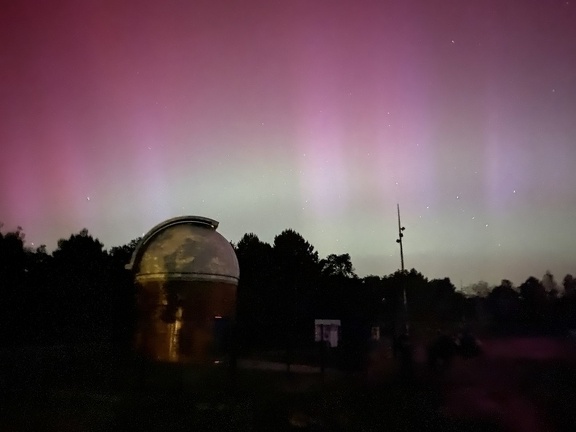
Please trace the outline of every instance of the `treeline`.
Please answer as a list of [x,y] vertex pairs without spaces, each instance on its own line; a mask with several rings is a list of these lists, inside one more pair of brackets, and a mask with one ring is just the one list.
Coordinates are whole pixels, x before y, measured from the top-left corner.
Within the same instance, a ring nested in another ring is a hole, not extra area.
[[241,272],[238,307],[241,340],[248,344],[282,346],[286,339],[306,344],[312,337],[311,324],[315,318],[341,319],[348,324],[342,330],[357,327],[360,331],[377,325],[385,335],[391,336],[403,330],[403,292],[406,291],[407,315],[412,335],[423,338],[434,337],[438,329],[457,331],[464,326],[479,332],[497,334],[546,334],[559,335],[576,328],[576,279],[568,273],[559,285],[551,273],[547,271],[541,280],[531,276],[517,288],[508,280],[503,280],[498,286],[491,288],[485,283],[478,283],[476,293],[465,293],[458,290],[448,278],[430,280],[414,269],[381,277],[372,275],[361,278],[356,275],[349,254],[333,255],[320,259],[312,246],[297,233],[287,230],[276,236],[272,245],[260,241],[255,234],[246,234],[236,246]]
[[246,234],[235,247],[239,261],[241,277],[238,292],[238,327],[240,343],[246,349],[266,347],[302,346],[313,342],[313,319],[340,319],[343,323],[342,329],[344,341],[365,339],[372,326],[379,326],[383,334],[390,334],[399,330],[403,308],[403,289],[407,294],[408,313],[411,321],[425,322],[430,326],[442,326],[465,319],[473,319],[474,307],[463,294],[457,291],[448,278],[429,280],[414,269],[404,273],[400,271],[384,277],[370,276],[361,278],[356,275],[349,254],[331,254],[321,260],[313,246],[300,235],[292,230],[286,230],[274,238],[273,244],[264,243],[254,234]]
[[[293,230],[286,230],[275,237],[272,245],[262,241],[254,234],[246,234],[234,247],[238,257],[241,275],[238,289],[237,338],[241,350],[267,349],[304,346],[314,342],[313,320],[318,318],[343,320],[343,340],[363,340],[370,326],[379,326],[385,335],[398,330],[403,309],[403,293],[406,289],[408,315],[413,332],[422,334],[465,323],[496,332],[560,332],[576,327],[576,282],[570,274],[563,279],[563,287],[558,286],[549,272],[541,281],[531,276],[517,289],[507,280],[494,288],[475,295],[465,295],[457,290],[448,278],[429,280],[414,269],[385,276],[357,277],[349,254],[331,254],[322,259],[311,244]],[[22,229],[0,234],[0,344],[52,344],[102,340],[111,341],[119,348],[129,348],[137,315],[135,290],[132,276],[125,268],[139,240],[108,250],[85,230],[59,241],[56,249],[50,254],[43,245],[35,249],[26,248]]]
[[112,341],[119,346],[125,345],[132,336],[135,314],[135,293],[131,275],[123,268],[129,260],[137,242],[133,241],[128,245],[105,250],[102,243],[90,235],[86,229],[59,241],[56,249],[49,255],[44,245],[34,249],[25,247],[23,230],[19,228],[14,232],[0,233],[0,314],[2,321],[0,328],[0,345],[13,345],[76,343],[99,340]]
[[557,284],[553,275],[547,271],[541,281],[531,276],[517,288],[508,280],[504,280],[497,286],[490,290],[486,297],[477,299],[481,303],[485,321],[491,330],[497,333],[528,333],[563,334],[567,331],[576,329],[576,281],[572,275],[568,274],[563,278],[562,285]]

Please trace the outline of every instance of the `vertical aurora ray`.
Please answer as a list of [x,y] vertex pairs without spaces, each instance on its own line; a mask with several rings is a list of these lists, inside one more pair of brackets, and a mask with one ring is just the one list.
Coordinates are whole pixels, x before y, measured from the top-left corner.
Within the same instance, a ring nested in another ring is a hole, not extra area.
[[330,119],[330,113],[323,114],[317,114],[313,122],[307,124],[302,134],[299,138],[301,153],[300,158],[301,174],[300,183],[303,208],[310,207],[312,215],[315,219],[322,220],[336,218],[341,215],[347,210],[350,179],[347,175],[347,168],[342,146],[342,137],[336,119]]
[[[108,247],[126,243],[159,221],[182,213],[203,214],[220,219],[232,241],[251,231],[268,241],[288,226],[302,233],[322,254],[350,252],[359,274],[391,272],[397,268],[395,210],[399,201],[408,234],[406,238],[407,262],[433,277],[451,276],[454,280],[520,278],[535,273],[568,271],[575,258],[570,236],[576,204],[573,168],[576,160],[575,125],[576,5],[572,2],[532,2],[519,9],[514,1],[454,2],[440,7],[433,1],[316,0],[225,2],[150,1],[33,3],[24,0],[11,3],[0,12],[0,83],[0,221],[10,230],[21,224],[29,241],[54,247],[58,239],[86,227]],[[506,273],[498,262],[509,263],[513,274]]]

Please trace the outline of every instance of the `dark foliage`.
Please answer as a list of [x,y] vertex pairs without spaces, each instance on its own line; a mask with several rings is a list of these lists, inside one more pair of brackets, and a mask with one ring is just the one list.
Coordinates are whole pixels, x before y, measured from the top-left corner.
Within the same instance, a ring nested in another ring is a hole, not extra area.
[[[288,348],[293,351],[314,345],[313,319],[341,319],[352,331],[343,333],[343,347],[351,346],[353,339],[360,339],[364,347],[368,345],[371,326],[379,325],[382,335],[397,335],[403,308],[404,291],[407,299],[407,315],[414,332],[431,332],[463,323],[489,326],[492,331],[507,332],[557,333],[576,328],[576,283],[573,275],[567,274],[558,286],[549,272],[540,280],[531,276],[517,289],[506,279],[485,296],[465,296],[457,290],[448,278],[430,280],[414,269],[381,277],[372,275],[360,279],[356,274],[349,254],[331,254],[321,260],[313,246],[295,231],[288,229],[276,236],[272,245],[261,241],[255,234],[245,234],[235,247],[241,271],[237,308],[237,341],[241,351]],[[59,241],[57,249],[50,254],[43,245],[35,249],[26,248],[23,230],[19,228],[13,232],[0,233],[0,310],[3,324],[0,328],[0,344],[48,344],[103,340],[111,341],[118,347],[130,347],[136,314],[135,289],[132,276],[125,268],[140,239],[108,250],[85,229]]]
[[0,233],[0,305],[3,323],[0,333],[0,344],[5,345],[41,345],[110,340],[118,346],[126,346],[132,332],[135,303],[132,276],[124,269],[137,242],[107,251],[103,249],[103,244],[91,236],[86,229],[59,241],[57,249],[51,254],[47,253],[45,245],[33,250],[25,247],[23,230],[19,229],[14,232]]

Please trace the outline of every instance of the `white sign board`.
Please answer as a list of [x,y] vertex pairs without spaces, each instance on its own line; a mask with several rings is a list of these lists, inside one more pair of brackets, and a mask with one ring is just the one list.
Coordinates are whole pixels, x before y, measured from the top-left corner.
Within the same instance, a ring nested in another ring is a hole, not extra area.
[[315,319],[315,341],[318,342],[323,341],[328,342],[330,347],[338,347],[340,325],[341,327],[341,321],[339,320]]

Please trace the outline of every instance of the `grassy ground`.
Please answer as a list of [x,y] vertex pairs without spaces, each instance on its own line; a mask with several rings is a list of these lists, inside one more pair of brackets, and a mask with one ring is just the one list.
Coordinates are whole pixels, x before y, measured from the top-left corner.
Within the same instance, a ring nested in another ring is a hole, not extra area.
[[4,373],[11,367],[11,372],[2,374],[2,400],[0,406],[0,431],[180,431],[203,430],[233,431],[308,430],[426,430],[427,424],[440,421],[436,415],[436,389],[416,380],[410,383],[399,382],[392,373],[393,365],[388,365],[389,373],[375,375],[328,372],[324,375],[307,373],[289,375],[284,372],[254,369],[239,369],[233,381],[225,367],[186,370],[168,365],[142,368],[135,361],[117,362],[103,352],[74,352],[74,360],[62,361],[62,355],[35,356],[28,353],[18,361],[15,356],[4,357]]
[[439,374],[432,374],[423,366],[416,369],[413,379],[401,380],[394,361],[376,357],[371,360],[367,371],[359,373],[294,374],[290,376],[283,372],[253,369],[239,369],[233,382],[225,368],[190,369],[186,371],[168,366],[143,369],[135,362],[114,359],[104,351],[93,348],[72,352],[73,362],[69,354],[34,355],[33,351],[22,356],[3,354],[2,361],[0,415],[0,431],[230,431],[433,431],[572,431],[575,423],[576,363],[570,358],[520,358],[511,354],[505,359],[494,357],[456,362],[451,369]]
[[488,359],[456,364],[442,380],[441,384],[443,397],[442,411],[445,415],[459,418],[476,419],[480,418],[498,425],[504,430],[523,432],[554,431],[573,431],[576,424],[576,412],[573,408],[576,402],[576,361],[561,359],[538,360],[530,359],[497,359]]
[[220,431],[283,430],[422,430],[436,421],[434,392],[418,383],[404,384],[398,382],[368,386],[357,376],[325,376],[323,381],[319,375],[295,375],[288,377],[285,373],[256,370],[238,371],[236,386],[231,387],[223,374],[215,373],[207,374],[200,377],[187,376],[182,386],[174,372],[165,371],[154,378],[163,382],[147,381],[146,387],[136,387],[110,392],[101,386],[60,386],[12,393],[4,398],[1,410],[0,430],[37,431],[103,431],[107,430],[130,431],[163,431],[216,430]]

